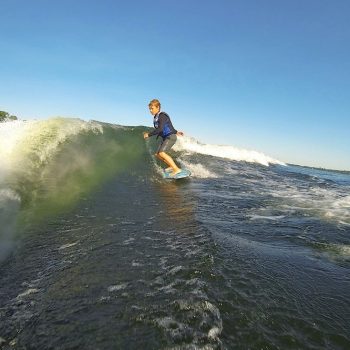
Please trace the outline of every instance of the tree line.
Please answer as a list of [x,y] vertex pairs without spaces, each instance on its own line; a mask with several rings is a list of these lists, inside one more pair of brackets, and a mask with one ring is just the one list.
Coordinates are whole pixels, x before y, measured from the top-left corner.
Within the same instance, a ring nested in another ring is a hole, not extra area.
[[19,118],[15,117],[17,116],[11,115],[7,112],[3,111],[0,111],[0,122],[12,120],[16,120]]

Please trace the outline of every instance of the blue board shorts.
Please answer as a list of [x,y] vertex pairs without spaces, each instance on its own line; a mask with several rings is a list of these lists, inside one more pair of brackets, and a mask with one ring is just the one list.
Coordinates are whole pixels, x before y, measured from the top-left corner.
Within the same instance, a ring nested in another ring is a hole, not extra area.
[[160,144],[158,148],[156,153],[164,152],[168,152],[173,146],[176,142],[177,141],[177,137],[176,134],[172,134],[168,136],[160,143]]

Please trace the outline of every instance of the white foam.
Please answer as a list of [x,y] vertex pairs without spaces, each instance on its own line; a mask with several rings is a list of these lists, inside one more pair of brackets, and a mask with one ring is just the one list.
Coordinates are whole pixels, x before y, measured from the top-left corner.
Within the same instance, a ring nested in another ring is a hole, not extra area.
[[276,221],[281,219],[285,217],[284,215],[274,216],[270,216],[256,215],[252,215],[251,217],[250,215],[250,220],[269,220]]
[[15,121],[0,123],[0,175],[8,176],[11,171],[18,168],[23,169],[35,158],[41,163],[44,163],[54,155],[59,145],[69,138],[82,132],[92,131],[98,133],[103,133],[102,126],[94,122],[87,122],[77,119],[54,118],[46,120]]
[[213,172],[212,172],[205,168],[202,164],[198,163],[191,163],[181,159],[180,157],[179,160],[181,164],[181,166],[191,171],[191,175],[192,177],[201,178],[216,178],[219,176]]
[[349,259],[350,255],[350,245],[342,244],[334,244],[330,243],[332,244],[322,244],[323,251],[324,251],[332,257],[341,258],[347,260]]
[[75,243],[70,243],[63,245],[58,248],[58,250],[63,250],[74,246],[79,243],[77,242],[73,242]]
[[[348,226],[350,223],[350,194],[348,188],[331,188],[309,187],[310,186],[300,187],[299,185],[288,182],[281,182],[280,179],[264,178],[265,190],[259,189],[260,193],[264,191],[266,195],[270,195],[280,201],[278,208],[283,214],[290,215],[291,212],[300,211],[304,212],[307,216],[316,216],[328,221],[336,222],[341,225]],[[273,208],[269,207],[261,208],[251,216],[252,220],[257,219],[264,216],[269,217],[272,209],[276,209],[275,204]]]
[[275,164],[286,165],[280,161],[266,155],[260,152],[252,150],[241,149],[233,146],[225,145],[220,145],[204,144],[200,142],[193,138],[186,136],[182,137],[178,137],[178,140],[174,147],[174,151],[185,151],[189,153],[195,153],[207,155],[233,160],[240,161],[244,161],[248,162],[257,163],[267,166],[270,164]]
[[4,205],[9,201],[16,202],[20,202],[20,198],[18,194],[12,190],[8,189],[0,189],[0,208]]
[[340,254],[347,257],[350,257],[350,245],[338,245],[338,249]]
[[29,288],[28,290],[24,291],[25,292],[19,294],[16,298],[16,299],[20,299],[27,296],[31,294],[37,293],[39,290],[35,288]]
[[175,266],[175,267],[171,269],[171,270],[167,272],[167,275],[174,275],[178,273],[178,272],[183,270],[184,268],[181,266]]
[[123,241],[123,245],[128,245],[135,241],[135,238],[130,237],[129,239]]
[[208,338],[211,339],[217,339],[220,334],[222,330],[218,327],[214,327],[210,329],[208,333]]
[[112,285],[108,287],[108,291],[111,292],[119,291],[124,289],[127,288],[128,284],[126,283],[122,283],[117,285]]

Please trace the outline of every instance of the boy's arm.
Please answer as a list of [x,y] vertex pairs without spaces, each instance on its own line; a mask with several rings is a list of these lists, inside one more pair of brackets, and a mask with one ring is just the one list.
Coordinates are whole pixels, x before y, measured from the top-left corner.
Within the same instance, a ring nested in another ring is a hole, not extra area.
[[159,116],[159,123],[158,128],[156,128],[152,131],[149,133],[148,132],[148,137],[154,136],[155,135],[159,135],[162,131],[164,126],[165,120],[164,116],[161,113]]

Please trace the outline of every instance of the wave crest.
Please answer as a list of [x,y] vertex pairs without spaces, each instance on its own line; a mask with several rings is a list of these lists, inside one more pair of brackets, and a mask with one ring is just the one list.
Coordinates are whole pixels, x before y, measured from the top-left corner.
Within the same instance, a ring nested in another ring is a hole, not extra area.
[[233,146],[225,145],[220,145],[204,144],[191,137],[185,136],[183,137],[179,137],[177,142],[174,147],[174,151],[184,151],[190,153],[195,153],[228,159],[230,160],[250,162],[253,163],[257,163],[265,166],[269,166],[269,164],[274,164],[285,165],[285,163],[273,158],[266,155],[260,152],[252,150],[241,149]]

